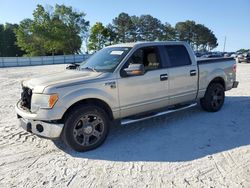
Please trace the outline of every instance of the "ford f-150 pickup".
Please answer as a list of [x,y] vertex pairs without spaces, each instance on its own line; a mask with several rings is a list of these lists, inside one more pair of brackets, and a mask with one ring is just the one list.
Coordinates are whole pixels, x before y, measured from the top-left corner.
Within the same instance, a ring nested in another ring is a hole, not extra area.
[[110,125],[114,122],[119,122],[122,124],[127,124],[185,109],[195,106],[199,102],[202,108],[209,112],[215,112],[221,109],[223,105],[225,97],[225,91],[236,88],[238,84],[236,80],[236,61],[232,58],[220,58],[197,60],[196,59],[192,50],[188,44],[184,42],[137,42],[108,46],[97,52],[84,62],[78,65],[72,70],[67,70],[53,74],[35,78],[28,80],[22,82],[22,91],[21,98],[18,102],[15,108],[22,127],[26,130],[39,136],[53,139],[60,138],[69,146],[75,150],[80,151],[85,151],[93,149],[101,145],[104,141],[108,134]]

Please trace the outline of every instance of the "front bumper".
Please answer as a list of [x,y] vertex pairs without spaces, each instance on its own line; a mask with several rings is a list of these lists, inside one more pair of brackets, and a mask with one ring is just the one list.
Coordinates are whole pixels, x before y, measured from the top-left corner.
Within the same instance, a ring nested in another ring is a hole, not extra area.
[[43,137],[50,138],[52,139],[60,137],[61,133],[63,129],[64,124],[56,123],[46,120],[48,119],[42,120],[39,117],[39,120],[37,114],[26,111],[20,108],[20,104],[18,102],[15,108],[19,122],[20,126],[27,131]]
[[40,136],[53,139],[58,138],[60,137],[64,124],[48,123],[49,122],[37,121],[25,119],[21,117],[19,117],[20,126],[25,130],[31,133],[33,133]]

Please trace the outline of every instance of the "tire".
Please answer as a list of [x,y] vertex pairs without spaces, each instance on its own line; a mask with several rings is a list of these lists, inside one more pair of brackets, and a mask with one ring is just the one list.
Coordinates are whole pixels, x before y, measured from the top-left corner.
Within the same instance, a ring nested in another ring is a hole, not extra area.
[[219,83],[211,83],[208,87],[204,97],[200,100],[201,107],[205,110],[209,112],[216,112],[220,110],[224,103],[225,97],[225,90],[223,86]]
[[65,144],[77,151],[82,152],[92,150],[100,146],[105,140],[108,134],[109,130],[109,126],[110,122],[108,117],[104,110],[97,106],[91,105],[85,106],[77,106],[72,109],[66,118],[65,123],[61,137]]

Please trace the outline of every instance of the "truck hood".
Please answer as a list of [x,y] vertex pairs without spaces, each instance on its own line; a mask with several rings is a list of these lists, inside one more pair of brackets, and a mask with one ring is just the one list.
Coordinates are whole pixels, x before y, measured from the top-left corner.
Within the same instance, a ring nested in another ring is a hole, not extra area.
[[67,70],[63,71],[51,74],[48,74],[23,81],[22,84],[25,87],[27,87],[33,90],[33,93],[43,93],[44,89],[49,86],[55,86],[55,87],[76,82],[78,81],[91,80],[96,78],[100,76],[103,73],[98,72],[94,72],[86,70],[81,71],[75,70]]

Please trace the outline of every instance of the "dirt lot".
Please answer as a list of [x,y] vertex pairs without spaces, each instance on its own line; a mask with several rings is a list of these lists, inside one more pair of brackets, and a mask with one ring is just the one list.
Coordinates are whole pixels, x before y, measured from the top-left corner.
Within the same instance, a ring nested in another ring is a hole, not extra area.
[[64,65],[39,66],[15,68],[0,68],[0,187],[105,187],[235,187],[250,187],[250,65],[242,64],[238,66],[238,74],[237,78],[240,82],[239,87],[226,93],[227,97],[223,109],[216,113],[208,113],[203,111],[198,107],[159,118],[153,119],[125,127],[119,126],[113,127],[105,144],[96,150],[84,153],[78,153],[66,148],[60,141],[53,142],[30,134],[18,127],[14,106],[20,95],[20,81],[38,74],[58,71],[64,69]]

